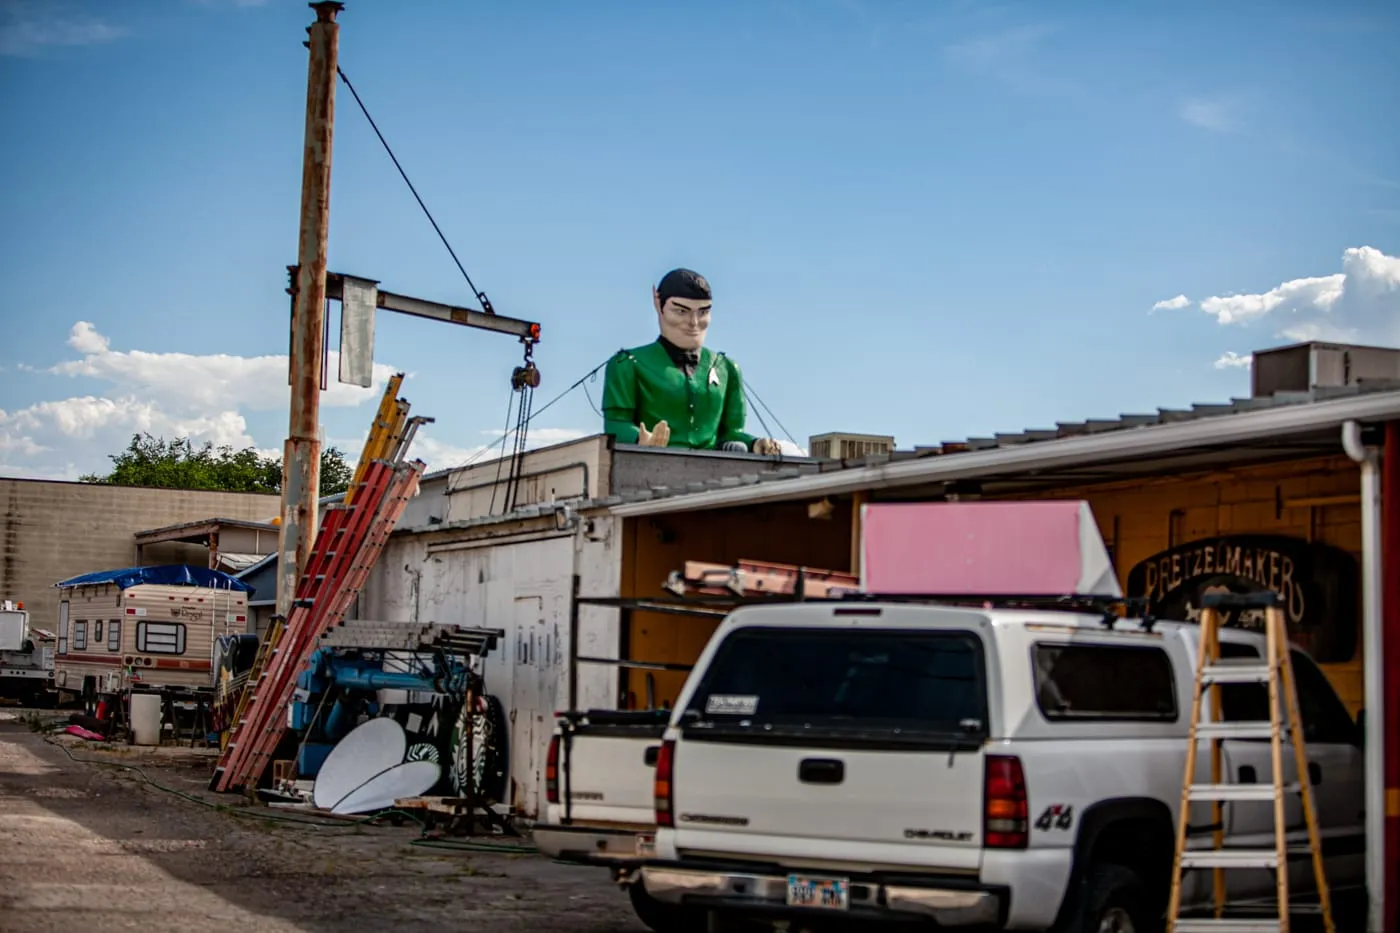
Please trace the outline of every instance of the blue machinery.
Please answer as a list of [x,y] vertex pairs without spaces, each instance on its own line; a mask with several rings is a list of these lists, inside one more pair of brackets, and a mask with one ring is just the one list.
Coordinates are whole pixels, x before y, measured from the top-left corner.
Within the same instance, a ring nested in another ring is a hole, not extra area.
[[380,715],[380,690],[397,690],[461,700],[481,691],[480,674],[473,669],[473,660],[485,657],[503,635],[503,630],[438,624],[416,625],[355,620],[342,623],[323,636],[306,669],[298,675],[289,714],[289,727],[301,734],[296,757],[298,775],[314,777],[336,743],[357,726],[363,714]]

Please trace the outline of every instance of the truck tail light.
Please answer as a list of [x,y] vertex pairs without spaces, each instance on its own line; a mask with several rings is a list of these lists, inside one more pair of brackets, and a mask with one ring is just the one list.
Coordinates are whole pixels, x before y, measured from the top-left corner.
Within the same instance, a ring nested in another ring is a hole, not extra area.
[[661,745],[656,762],[654,780],[654,803],[655,817],[658,827],[674,827],[674,817],[672,808],[673,798],[673,777],[675,740],[666,740]]
[[984,843],[987,848],[1006,849],[1025,849],[1028,844],[1028,800],[1022,765],[1018,757],[990,755],[985,758],[984,799]]
[[559,804],[559,785],[558,776],[560,736],[555,734],[551,740],[548,747],[545,771],[546,799],[549,804]]

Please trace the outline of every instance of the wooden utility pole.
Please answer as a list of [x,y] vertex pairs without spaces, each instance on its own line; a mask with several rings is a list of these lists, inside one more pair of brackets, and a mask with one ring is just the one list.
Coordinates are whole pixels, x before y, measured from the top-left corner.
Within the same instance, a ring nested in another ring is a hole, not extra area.
[[341,2],[315,2],[316,22],[309,27],[309,55],[298,259],[293,286],[292,328],[289,366],[291,388],[289,432],[284,449],[276,611],[281,616],[289,615],[297,582],[314,541],[318,525],[319,471],[320,464],[319,407],[325,359],[326,280],[329,203],[335,96],[338,67],[338,27],[335,16],[344,8]]

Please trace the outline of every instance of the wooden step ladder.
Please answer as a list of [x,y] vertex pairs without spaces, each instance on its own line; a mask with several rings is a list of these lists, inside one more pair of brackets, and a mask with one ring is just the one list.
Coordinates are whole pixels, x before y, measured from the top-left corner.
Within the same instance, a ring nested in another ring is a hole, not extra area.
[[285,621],[283,617],[273,615],[259,645],[254,661],[246,676],[243,685],[239,689],[239,696],[228,726],[220,733],[220,746],[221,752],[227,749],[234,725],[244,719],[251,696],[269,668],[271,660],[274,656],[283,631]]
[[[1308,770],[1286,625],[1278,594],[1208,594],[1202,598],[1200,637],[1188,747],[1167,916],[1169,933],[1290,933],[1289,854],[1285,808],[1286,795],[1299,794],[1308,832],[1308,846],[1326,933],[1336,933],[1322,857],[1318,824]],[[1276,902],[1269,915],[1226,917],[1226,870],[1273,870],[1276,881]],[[1238,848],[1225,846],[1225,804],[1248,801],[1273,803],[1274,845],[1270,848]],[[1220,645],[1222,610],[1262,610],[1264,614],[1267,656],[1263,659],[1222,659]],[[1266,784],[1228,783],[1223,772],[1223,741],[1267,738],[1271,745],[1272,782]],[[1222,684],[1266,684],[1270,718],[1254,722],[1230,722],[1222,720]],[[1211,917],[1181,917],[1183,873],[1201,869],[1212,870],[1214,912]],[[1212,843],[1208,848],[1187,848],[1192,803],[1210,802]],[[1209,742],[1210,783],[1197,783],[1198,742]],[[1290,738],[1296,759],[1297,783],[1285,784],[1283,743]],[[1202,704],[1208,689],[1210,702]]]

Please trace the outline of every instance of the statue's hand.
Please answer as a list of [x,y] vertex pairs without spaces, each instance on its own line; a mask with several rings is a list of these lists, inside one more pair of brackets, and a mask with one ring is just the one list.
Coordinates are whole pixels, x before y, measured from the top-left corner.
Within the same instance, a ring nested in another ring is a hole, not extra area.
[[753,452],[762,455],[778,455],[782,451],[778,441],[770,438],[759,438],[755,440],[753,447]]
[[638,425],[639,433],[638,445],[649,446],[664,447],[668,445],[670,434],[670,430],[667,421],[663,420],[656,423],[649,432],[643,423]]

